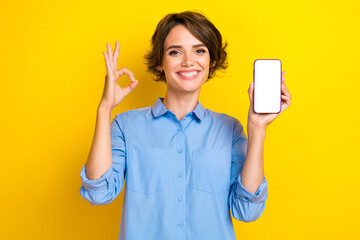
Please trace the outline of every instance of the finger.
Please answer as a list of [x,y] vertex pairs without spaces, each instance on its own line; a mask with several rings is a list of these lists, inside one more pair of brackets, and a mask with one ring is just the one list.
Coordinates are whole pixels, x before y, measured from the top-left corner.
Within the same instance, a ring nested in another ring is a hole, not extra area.
[[135,78],[133,73],[128,69],[124,67],[122,68],[117,71],[120,77],[121,76],[124,74],[128,75],[130,77],[131,81],[135,81]]
[[289,91],[285,83],[283,83],[282,82],[281,87],[283,91],[289,92]]
[[282,74],[281,79],[281,83],[284,83],[285,79],[284,74],[285,76],[285,72],[282,72],[281,76]]
[[111,67],[113,68],[114,67],[113,62],[113,54],[111,45],[108,43],[107,42],[108,55],[110,62]]
[[105,60],[107,72],[109,75],[111,73],[111,69],[113,68],[111,68],[109,59],[108,55],[104,50],[103,54],[105,58]]
[[289,107],[291,103],[291,98],[287,96],[283,95],[282,94],[282,99],[285,103],[285,105],[286,103]]
[[282,95],[281,98],[286,101],[289,100],[290,102],[291,98],[289,96],[283,95]]
[[117,69],[118,60],[119,54],[120,45],[118,41],[117,40],[115,44],[115,48],[114,52],[115,50],[114,57],[114,65],[116,68]]
[[291,93],[290,95],[288,88],[287,87],[283,82],[282,86],[281,84],[282,94],[287,96],[291,98],[292,98]]
[[131,91],[133,91],[138,83],[138,80],[135,79],[135,80],[131,82],[128,86]]
[[249,96],[251,94],[253,94],[253,81],[251,81],[250,84],[248,91]]
[[282,101],[281,108],[281,112],[280,113],[287,109],[290,105],[289,103],[283,102]]
[[126,90],[126,95],[127,95],[134,90],[137,84],[138,84],[138,80],[135,80],[131,82],[128,86],[124,87],[125,92]]
[[253,85],[253,81],[251,81],[250,84],[248,91],[250,102],[250,108],[252,108],[253,104],[253,93],[254,89]]

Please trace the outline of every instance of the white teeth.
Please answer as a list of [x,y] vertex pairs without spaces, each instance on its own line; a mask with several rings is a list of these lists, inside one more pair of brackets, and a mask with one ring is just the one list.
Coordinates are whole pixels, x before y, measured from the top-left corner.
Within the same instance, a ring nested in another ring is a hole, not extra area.
[[198,71],[193,71],[191,72],[179,72],[179,73],[181,76],[190,77],[198,74]]

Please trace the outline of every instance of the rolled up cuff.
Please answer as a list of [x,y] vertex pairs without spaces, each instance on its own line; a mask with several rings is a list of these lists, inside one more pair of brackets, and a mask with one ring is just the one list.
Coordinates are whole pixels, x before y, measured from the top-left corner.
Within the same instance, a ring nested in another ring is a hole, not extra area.
[[241,173],[238,178],[238,183],[236,189],[236,193],[237,197],[245,201],[248,201],[254,203],[258,203],[265,202],[268,196],[268,184],[266,179],[265,176],[263,181],[258,188],[255,194],[251,192],[248,191],[241,183]]
[[113,174],[113,169],[111,166],[99,179],[91,180],[86,177],[86,169],[84,165],[83,168],[81,170],[80,175],[82,183],[82,185],[84,188],[86,190],[94,192],[100,192],[108,190],[110,187],[110,186],[114,184],[114,181],[112,177],[111,177]]

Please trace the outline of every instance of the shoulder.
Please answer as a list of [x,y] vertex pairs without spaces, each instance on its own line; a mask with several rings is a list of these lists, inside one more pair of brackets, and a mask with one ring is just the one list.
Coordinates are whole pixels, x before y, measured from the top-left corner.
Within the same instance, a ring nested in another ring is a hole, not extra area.
[[134,109],[126,111],[125,111],[116,115],[113,119],[119,122],[126,122],[130,120],[132,121],[143,120],[145,121],[148,120],[152,113],[151,112],[151,107],[146,107],[142,108]]
[[234,136],[241,135],[243,134],[244,130],[244,128],[241,122],[236,118],[227,114],[223,113],[216,112],[209,109],[206,109],[205,114],[210,120],[218,123],[219,125],[226,126],[229,131],[232,131]]
[[212,110],[208,109],[205,109],[205,116],[211,119],[212,119],[226,123],[234,125],[240,124],[241,125],[240,121],[236,118],[227,114],[223,113],[216,112]]

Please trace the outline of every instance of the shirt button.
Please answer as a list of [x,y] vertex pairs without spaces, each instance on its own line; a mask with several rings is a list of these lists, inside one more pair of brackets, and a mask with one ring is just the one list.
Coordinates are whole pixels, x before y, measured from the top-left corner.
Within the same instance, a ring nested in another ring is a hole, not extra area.
[[177,132],[181,132],[182,130],[182,126],[179,126],[177,130],[179,131]]
[[183,175],[182,171],[181,173],[180,171],[178,174],[178,177],[182,177]]
[[182,221],[181,223],[180,221],[178,224],[179,227],[182,227],[183,225]]
[[178,200],[180,202],[182,202],[183,198],[181,197],[179,197]]
[[183,150],[181,147],[178,151],[179,155],[180,154],[184,151]]

